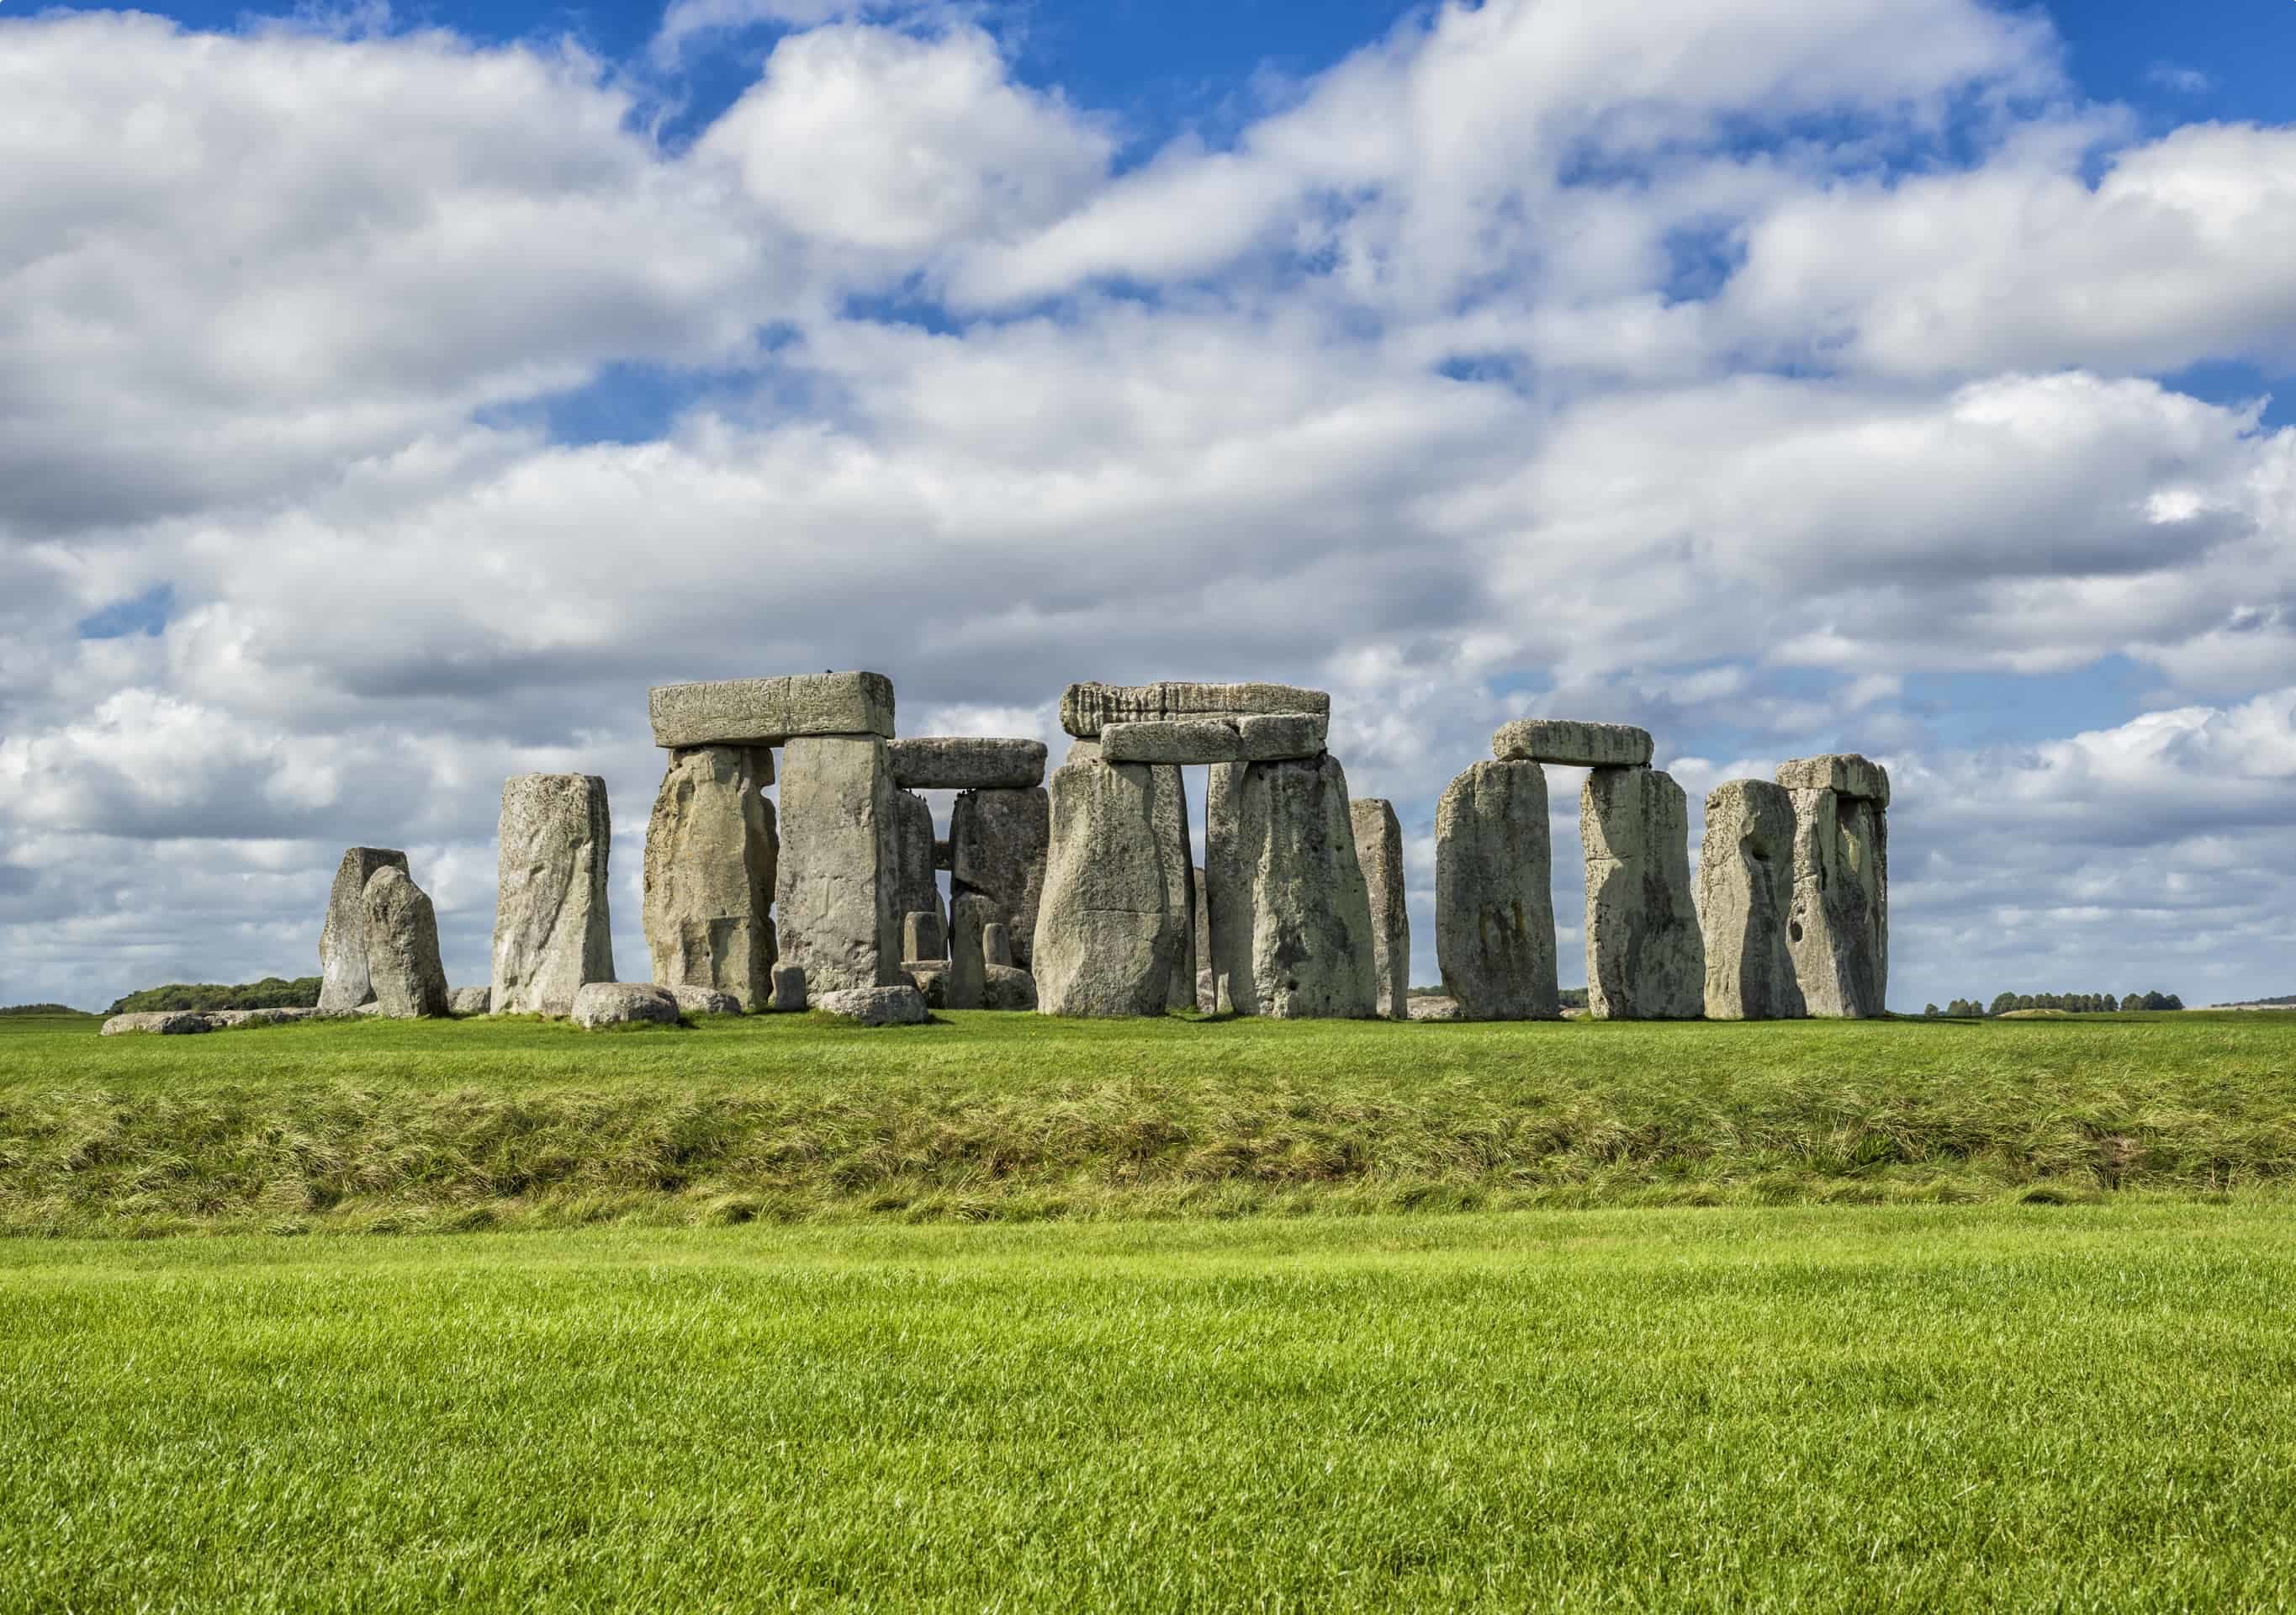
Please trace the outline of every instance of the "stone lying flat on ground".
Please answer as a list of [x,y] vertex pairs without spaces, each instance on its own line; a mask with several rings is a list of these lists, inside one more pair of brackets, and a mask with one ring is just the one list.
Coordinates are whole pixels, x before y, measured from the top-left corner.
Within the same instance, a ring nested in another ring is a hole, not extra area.
[[1040,741],[1013,738],[929,736],[891,740],[888,744],[889,762],[897,785],[907,789],[1027,789],[1043,784],[1046,770],[1047,747]]
[[1093,762],[1066,766],[1054,773],[1050,786],[1051,843],[1030,965],[1043,1013],[1085,1017],[1151,1016],[1164,1013],[1176,963],[1185,955],[1184,912],[1173,908],[1174,878],[1163,868],[1168,841],[1158,815],[1159,783],[1152,765]]
[[1353,799],[1349,805],[1358,862],[1365,881],[1371,909],[1374,962],[1375,1004],[1379,1017],[1388,1019],[1405,1019],[1408,999],[1409,930],[1400,824],[1391,804],[1382,799]]
[[1703,1012],[1711,1020],[1797,1019],[1807,1012],[1786,936],[1793,890],[1792,863],[1795,822],[1792,797],[1785,788],[1762,780],[1739,780],[1719,785],[1706,797],[1704,833],[1697,874],[1704,955]]
[[366,883],[379,869],[389,866],[406,872],[409,865],[403,850],[354,846],[345,851],[332,885],[328,908],[318,945],[323,979],[318,1007],[332,1011],[349,1011],[373,997],[366,958],[363,900]]
[[1062,701],[1062,727],[1070,736],[1096,740],[1109,724],[1203,718],[1240,718],[1259,715],[1304,714],[1328,720],[1331,701],[1327,693],[1282,685],[1260,683],[1208,684],[1174,681],[1135,686],[1115,686],[1086,682],[1068,686]]
[[1418,996],[1408,999],[1408,1019],[1413,1021],[1460,1021],[1467,1018],[1461,1005],[1454,999],[1443,996]]
[[1586,865],[1586,946],[1589,1014],[1597,1019],[1697,1019],[1703,1013],[1705,970],[1702,936],[1691,890],[1688,865],[1686,799],[1681,787],[1666,774],[1640,767],[1593,769],[1581,791],[1581,828]]
[[866,736],[802,736],[790,741],[783,751],[780,798],[783,841],[775,906],[782,960],[803,968],[814,992],[892,984],[900,971],[900,914],[893,906],[898,853],[896,822],[906,811],[886,766],[884,741]]
[[1035,1012],[1039,1008],[1037,991],[1033,977],[1028,972],[1011,966],[991,963],[986,966],[984,983],[984,1007],[992,1011],[1013,1012]]
[[449,997],[449,1014],[458,1017],[471,1017],[489,1014],[491,1006],[491,988],[488,987],[466,987],[450,989]]
[[745,1007],[739,996],[724,990],[694,985],[662,984],[670,994],[682,1014],[742,1015]]
[[873,734],[889,738],[894,734],[895,698],[891,681],[877,672],[853,672],[717,681],[657,686],[649,693],[654,744],[666,750],[709,746],[774,747],[798,736]]
[[805,973],[800,966],[784,964],[776,966],[771,972],[772,987],[765,1007],[771,1012],[780,1013],[800,1012],[808,1008],[808,984]]
[[922,993],[914,986],[885,986],[849,988],[821,994],[814,1006],[825,1013],[854,1021],[865,1026],[922,1024],[929,1020],[928,1007]]
[[676,1024],[681,1016],[678,1000],[670,988],[650,983],[594,982],[584,985],[578,992],[571,1008],[571,1020],[586,1029],[637,1022]]
[[1873,800],[1886,808],[1890,800],[1890,783],[1886,769],[1860,754],[1829,754],[1781,763],[1775,775],[1778,784],[1789,790],[1832,790],[1845,797]]
[[124,1013],[108,1018],[100,1029],[100,1036],[115,1036],[136,1034],[166,1035],[195,1035],[219,1029],[207,1014],[200,1012],[144,1012]]
[[977,895],[988,898],[997,910],[995,917],[1006,926],[1014,964],[1026,970],[1033,967],[1035,940],[1047,865],[1051,828],[1050,798],[1046,787],[1025,790],[971,791],[957,797],[951,814],[951,896]]
[[1316,759],[1251,763],[1221,771],[1228,800],[1219,813],[1234,840],[1218,865],[1238,874],[1246,910],[1240,922],[1223,925],[1215,913],[1215,970],[1225,1010],[1281,1018],[1365,1019],[1376,1015],[1373,925],[1367,889],[1358,864],[1343,768],[1328,754]]
[[1653,742],[1649,732],[1635,726],[1548,718],[1514,720],[1501,726],[1494,735],[1493,749],[1496,758],[1503,761],[1530,761],[1561,766],[1633,767],[1647,766],[1652,758]]
[[394,1019],[443,1017],[449,1012],[448,988],[439,954],[435,914],[431,899],[397,866],[385,866],[371,877],[363,898],[370,977],[381,1013]]
[[582,985],[614,979],[608,893],[611,818],[604,781],[593,775],[533,774],[512,776],[504,784],[499,829],[497,914],[493,943],[492,1012],[567,1016]]
[[1547,791],[1542,766],[1527,760],[1478,763],[1453,780],[1439,799],[1436,819],[1435,941],[1442,981],[1465,1020],[1555,1019],[1559,1010],[1555,937],[1550,884],[1551,854]]
[[1316,714],[1290,713],[1230,719],[1205,718],[1111,723],[1104,726],[1096,742],[1078,741],[1071,746],[1071,760],[1077,760],[1076,747],[1096,744],[1103,760],[1181,766],[1205,766],[1240,761],[1283,760],[1316,757],[1325,750],[1328,720]]
[[654,980],[733,992],[744,1004],[762,1001],[778,946],[771,914],[779,849],[776,808],[762,792],[774,780],[771,751],[755,748],[709,747],[672,752],[649,822],[644,866],[643,917]]

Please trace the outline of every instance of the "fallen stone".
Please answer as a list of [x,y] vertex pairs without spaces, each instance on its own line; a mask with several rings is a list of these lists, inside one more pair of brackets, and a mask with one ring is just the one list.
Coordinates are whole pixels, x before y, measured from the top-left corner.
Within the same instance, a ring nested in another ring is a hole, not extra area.
[[1309,714],[1328,720],[1330,701],[1327,693],[1280,685],[1259,683],[1211,684],[1166,682],[1136,686],[1115,686],[1089,683],[1070,685],[1062,700],[1062,727],[1071,736],[1095,740],[1110,724],[1197,718],[1236,718],[1269,714]]
[[916,911],[905,914],[903,923],[903,955],[905,969],[913,961],[945,962],[948,953],[945,922],[937,911]]
[[992,963],[986,967],[984,985],[984,1007],[992,1011],[1009,1012],[1035,1012],[1039,1008],[1037,990],[1033,978],[1028,971]]
[[1603,1020],[1697,1019],[1703,1013],[1705,964],[1700,923],[1693,901],[1688,868],[1686,799],[1681,787],[1664,773],[1639,767],[1602,768],[1592,770],[1581,791],[1581,832],[1586,860],[1586,947],[1589,1014]]
[[1649,765],[1654,748],[1649,732],[1635,726],[1548,718],[1529,718],[1506,723],[1496,732],[1493,742],[1494,757],[1502,761],[1529,761],[1576,767],[1638,767]]
[[449,1012],[447,985],[439,954],[435,913],[430,898],[398,867],[387,865],[370,878],[363,898],[371,980],[381,1012],[392,1019],[442,1017]]
[[742,999],[734,994],[719,989],[701,986],[679,984],[662,984],[671,995],[682,1014],[742,1015],[745,1012]]
[[934,736],[902,738],[888,742],[889,761],[897,786],[911,789],[1030,789],[1044,783],[1048,750],[1042,742],[1024,739]]
[[980,895],[991,900],[996,918],[1007,927],[1015,965],[1031,970],[1051,840],[1051,799],[1044,786],[1024,791],[978,791],[959,795],[951,812],[951,896]]
[[1316,759],[1242,764],[1224,811],[1233,823],[1234,848],[1220,863],[1243,873],[1248,911],[1242,922],[1223,927],[1215,910],[1215,972],[1224,1010],[1280,1018],[1372,1018],[1376,1012],[1373,926],[1367,888],[1357,861],[1344,771],[1329,754]]
[[102,1037],[137,1034],[161,1035],[195,1035],[219,1029],[208,1015],[198,1012],[144,1012],[124,1013],[108,1018],[99,1030]]
[[821,995],[816,1007],[826,1013],[855,1021],[864,1026],[924,1024],[929,1019],[928,1007],[922,994],[913,986],[882,986],[842,989]]
[[1398,819],[1391,804],[1382,799],[1353,799],[1350,809],[1357,860],[1365,881],[1371,913],[1376,1012],[1382,1019],[1404,1019],[1407,1015],[1410,941],[1402,840]]
[[1887,814],[1877,799],[1846,796],[1830,789],[1790,790],[1795,815],[1792,899],[1787,924],[1788,946],[1808,1014],[1825,1018],[1867,1018],[1885,1013],[1888,961]]
[[500,822],[497,914],[493,942],[492,1012],[567,1016],[582,985],[615,977],[608,896],[611,820],[605,782],[595,775],[533,774],[512,776],[504,785]]
[[1442,996],[1418,996],[1407,1000],[1407,1019],[1416,1021],[1461,1021],[1468,1018],[1461,1005],[1453,998]]
[[931,913],[939,928],[943,947],[922,953],[910,951],[903,940],[906,957],[944,957],[947,919],[932,857],[934,827],[931,807],[921,795],[896,788],[892,794],[892,813],[886,848],[887,877],[890,883],[890,901],[898,922],[904,925],[910,914]]
[[983,957],[986,964],[1012,967],[1013,963],[1008,927],[1000,921],[984,923],[982,930]]
[[1890,800],[1890,784],[1887,770],[1861,755],[1853,753],[1827,755],[1786,761],[1775,771],[1777,783],[1790,790],[1833,790],[1841,796],[1871,800],[1886,808]]
[[1794,808],[1791,793],[1782,786],[1756,779],[1727,782],[1708,793],[1698,876],[1700,915],[1704,951],[1703,1008],[1707,1019],[1735,1021],[1801,1017],[1807,1012],[1786,936],[1793,889]]
[[766,1006],[768,1012],[777,1013],[802,1012],[808,1008],[808,984],[804,971],[796,965],[777,965],[771,973],[773,986]]
[[1043,1013],[1064,1016],[1146,1016],[1164,1013],[1176,963],[1185,955],[1184,914],[1172,910],[1173,881],[1163,866],[1168,841],[1159,823],[1157,772],[1149,765],[1095,763],[1069,765],[1054,773],[1050,787],[1051,843],[1030,965]]
[[323,979],[318,1007],[333,1011],[348,1011],[373,998],[365,938],[363,898],[367,881],[381,867],[393,866],[406,873],[408,865],[404,851],[355,846],[345,851],[334,878],[318,947]]
[[655,745],[672,750],[708,746],[778,747],[799,736],[865,735],[890,737],[894,734],[895,696],[890,680],[877,673],[854,672],[715,681],[658,686],[650,691],[650,708]]
[[349,1012],[348,1015],[353,1018],[381,1018],[384,1012],[383,1007],[379,1001],[371,1000]]
[[460,1018],[481,1016],[489,1014],[491,1007],[491,988],[488,987],[466,987],[450,989],[449,997],[449,1014]]
[[1167,883],[1166,902],[1168,910],[1179,923],[1181,945],[1174,958],[1166,1007],[1171,1011],[1194,1008],[1197,966],[1193,874],[1194,862],[1185,773],[1177,765],[1152,765],[1152,783],[1154,792],[1153,815],[1160,850],[1160,860]]
[[1437,955],[1442,980],[1462,1019],[1479,1021],[1554,1019],[1560,1008],[1551,886],[1551,854],[1546,783],[1541,765],[1525,760],[1477,763],[1454,780],[1440,798],[1436,816],[1435,916]]
[[753,748],[707,747],[672,752],[649,823],[644,868],[644,923],[654,981],[664,985],[701,987],[732,993],[744,1006],[763,1001],[778,947],[772,914],[779,852],[776,810],[762,791],[775,781],[771,752]]
[[987,962],[983,932],[996,909],[988,899],[975,893],[958,896],[952,905],[948,956],[947,1007],[953,1010],[972,1010],[982,1007]]
[[248,1027],[294,1023],[321,1018],[323,1012],[315,1007],[288,1006],[275,1006],[243,1012],[240,1025]]
[[594,1030],[604,1027],[641,1022],[675,1025],[680,1019],[680,1005],[672,989],[652,983],[600,982],[586,983],[578,990],[570,1012],[571,1020],[586,1029]]
[[873,736],[811,736],[791,739],[783,751],[780,795],[783,840],[776,896],[782,959],[803,968],[815,995],[850,988],[892,985],[900,967],[900,915],[893,906],[893,870],[898,847],[892,821],[901,808],[885,762],[885,742]]

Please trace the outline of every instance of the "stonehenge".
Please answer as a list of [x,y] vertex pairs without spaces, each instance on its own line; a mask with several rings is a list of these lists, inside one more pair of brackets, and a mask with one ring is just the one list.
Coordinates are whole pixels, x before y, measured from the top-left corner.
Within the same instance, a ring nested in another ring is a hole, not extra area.
[[1886,771],[1858,754],[1841,754],[1788,761],[1776,770],[1777,783],[1787,791],[1793,808],[1792,886],[1786,934],[1796,978],[1810,1016],[1862,1019],[1884,1013],[1888,966],[1887,824],[1890,788]]
[[1710,1020],[1798,1019],[1808,1012],[1788,941],[1787,924],[1793,892],[1794,806],[1791,793],[1782,785],[1758,780],[1739,780],[1719,785],[1706,797],[1704,833],[1699,864],[1699,900],[1705,957],[1703,1012]]
[[1358,865],[1365,878],[1371,911],[1375,1011],[1379,1018],[1395,1020],[1408,1018],[1409,930],[1400,824],[1391,803],[1378,798],[1362,798],[1349,802]]
[[[1207,882],[1213,889],[1215,974],[1224,1009],[1239,1015],[1262,1014],[1278,1018],[1372,1019],[1377,1012],[1372,912],[1365,881],[1359,866],[1344,773],[1338,760],[1326,754],[1317,758],[1234,764],[1222,824],[1234,840],[1222,855],[1218,869],[1236,882],[1222,893],[1212,864],[1207,864]],[[1217,923],[1223,904],[1230,913],[1227,925]]]
[[1180,932],[1185,917],[1170,902],[1176,879],[1163,868],[1171,843],[1159,832],[1156,772],[1147,764],[1111,764],[1096,759],[1067,763],[1053,774],[1050,787],[1050,847],[1036,930],[1032,970],[1043,1013],[1078,1016],[1141,1016],[1164,1013],[1175,970],[1185,953]]
[[1436,818],[1435,923],[1439,969],[1447,992],[1464,1020],[1555,1019],[1560,1012],[1552,890],[1548,799],[1544,770],[1536,760],[1477,762],[1450,783],[1439,802]]
[[1696,1019],[1703,1013],[1704,945],[1692,896],[1687,850],[1688,824],[1685,793],[1668,774],[1644,767],[1603,767],[1591,769],[1581,792],[1581,831],[1586,867],[1586,951],[1589,1014],[1597,1019]]
[[775,905],[783,958],[803,968],[816,992],[898,985],[900,941],[888,843],[898,832],[896,816],[899,812],[882,737],[857,735],[791,737],[783,750],[781,805],[784,847],[779,864]]
[[371,983],[363,899],[366,883],[383,867],[395,867],[404,873],[408,868],[404,851],[355,846],[345,851],[331,889],[328,906],[319,941],[322,982],[318,1008],[332,1012],[348,1012],[376,997]]
[[582,986],[614,980],[608,898],[611,818],[604,781],[594,775],[532,774],[512,776],[504,785],[499,828],[497,909],[492,954],[491,1013],[567,1017]]
[[396,865],[385,865],[367,881],[363,896],[367,961],[379,1012],[392,1019],[444,1017],[449,1013],[449,990],[440,955],[432,900]]
[[763,1003],[778,947],[770,914],[779,850],[776,809],[762,791],[774,783],[772,752],[754,747],[706,746],[672,751],[649,824],[644,866],[644,925],[655,982],[730,991],[745,1006]]

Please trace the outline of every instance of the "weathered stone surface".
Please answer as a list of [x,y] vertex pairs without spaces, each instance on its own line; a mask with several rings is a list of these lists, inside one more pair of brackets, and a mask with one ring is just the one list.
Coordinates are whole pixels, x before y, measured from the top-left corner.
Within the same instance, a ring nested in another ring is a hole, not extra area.
[[[1250,892],[1253,869],[1242,856],[1239,815],[1243,778],[1248,765],[1238,763],[1210,767],[1207,775],[1202,898],[1210,907],[1201,925],[1208,951],[1200,954],[1200,967],[1209,967],[1213,977],[1209,1013],[1235,1013],[1239,989],[1245,1003],[1253,1002],[1254,988],[1250,981],[1251,948]],[[1231,971],[1241,971],[1247,980],[1231,981]],[[1198,1003],[1204,1004],[1201,985]]]
[[1164,765],[1206,765],[1242,759],[1242,740],[1234,721],[1209,718],[1109,723],[1103,728],[1097,742],[1100,757],[1108,762],[1135,762]]
[[892,683],[880,673],[855,672],[716,681],[658,686],[649,692],[654,744],[668,750],[710,746],[775,747],[798,736],[894,734],[895,701]]
[[1323,712],[1297,712],[1249,715],[1235,720],[1244,761],[1267,761],[1312,758],[1323,753],[1327,745],[1328,715]]
[[1581,832],[1586,861],[1586,946],[1589,1013],[1595,1019],[1697,1019],[1703,1013],[1705,968],[1702,939],[1692,895],[1688,867],[1686,799],[1680,786],[1663,772],[1636,767],[1603,768],[1592,770],[1581,792]]
[[1101,742],[1097,739],[1075,738],[1071,740],[1063,766],[1104,761]]
[[1039,1008],[1037,990],[1033,978],[1029,972],[1009,966],[992,963],[986,967],[984,985],[984,1004],[988,1010],[1006,1012],[1035,1012]]
[[982,930],[982,944],[984,961],[987,965],[1013,966],[1009,929],[1003,922],[992,921],[984,924]]
[[1887,812],[1876,799],[1845,796],[1830,789],[1790,791],[1794,808],[1793,892],[1787,928],[1788,946],[1809,1015],[1829,1018],[1866,1018],[1884,1013],[1888,969]]
[[950,1007],[947,999],[948,960],[906,960],[902,968],[911,982],[923,996],[929,1009],[942,1010]]
[[947,955],[947,939],[944,920],[937,911],[914,911],[904,915],[902,952],[905,968],[914,961],[944,962]]
[[1054,774],[1050,788],[1051,845],[1031,964],[1042,1012],[1054,1015],[1106,1017],[1161,1014],[1167,1006],[1175,964],[1185,955],[1185,913],[1174,913],[1170,899],[1175,882],[1163,865],[1169,840],[1160,830],[1156,770],[1148,765],[1092,762],[1064,767]]
[[384,1015],[396,1019],[446,1016],[449,1012],[447,983],[440,959],[434,908],[430,898],[397,865],[386,865],[371,877],[363,897],[369,970],[375,997]]
[[217,1024],[206,1014],[197,1012],[145,1012],[119,1014],[107,1019],[99,1030],[102,1037],[137,1034],[165,1035],[197,1035],[218,1029]]
[[570,1018],[586,1030],[636,1022],[676,1024],[681,1016],[679,1004],[673,988],[656,984],[601,981],[584,984],[578,991],[570,1009]]
[[650,820],[644,866],[644,923],[654,980],[664,985],[701,987],[731,992],[745,1005],[762,1002],[778,947],[772,915],[779,845],[775,806],[762,794],[774,777],[770,752],[752,748],[708,747],[672,752]]
[[872,735],[791,738],[783,753],[781,798],[783,839],[776,899],[782,959],[803,968],[813,994],[892,984],[899,972],[900,930],[891,875],[898,842],[892,831],[899,800],[885,763],[885,742]]
[[500,819],[497,914],[493,944],[492,1007],[494,1013],[567,1016],[582,985],[614,979],[608,893],[611,820],[605,782],[595,775],[533,774],[513,776],[504,783]]
[[1407,1000],[1407,1019],[1416,1021],[1460,1021],[1468,1018],[1461,1005],[1453,998],[1443,996],[1420,996]]
[[491,1008],[491,988],[483,986],[451,988],[449,995],[449,1014],[465,1018],[489,1014]]
[[1801,1017],[1807,1011],[1786,937],[1793,886],[1794,808],[1791,793],[1781,786],[1757,779],[1727,782],[1708,793],[1698,873],[1700,917],[1704,946],[1703,1012],[1711,1020],[1753,1020]]
[[928,1007],[922,994],[914,986],[898,985],[848,988],[824,993],[816,1001],[816,1007],[829,1014],[852,1020],[865,1026],[924,1024],[929,1019]]
[[936,839],[933,847],[933,865],[938,872],[950,870],[953,865],[953,849],[951,840],[947,837]]
[[323,1012],[315,1007],[275,1006],[242,1012],[239,1025],[250,1027],[294,1023],[319,1018]]
[[[1259,1014],[1280,1018],[1370,1018],[1376,1013],[1374,931],[1367,889],[1358,864],[1343,769],[1327,754],[1318,759],[1250,763],[1227,782],[1223,814],[1232,824],[1233,848],[1207,864],[1208,879],[1215,885],[1214,966],[1222,1007],[1240,1015]],[[1242,876],[1246,911],[1240,922],[1221,923],[1216,875],[1229,869]]]
[[951,896],[980,895],[991,900],[997,918],[1008,927],[1015,965],[1032,970],[1051,837],[1051,809],[1048,791],[1040,787],[1024,791],[980,791],[959,795],[952,810]]
[[1462,1019],[1482,1021],[1556,1019],[1559,1003],[1551,881],[1551,852],[1546,785],[1542,766],[1527,760],[1477,763],[1454,780],[1439,799],[1436,820],[1436,946],[1441,979]]
[[923,797],[897,787],[893,794],[886,854],[888,878],[891,883],[890,898],[897,920],[905,925],[908,914],[930,912],[939,925],[943,947],[922,953],[908,952],[904,937],[905,956],[939,958],[946,955],[947,914],[932,859],[934,827],[931,808]]
[[1647,766],[1652,758],[1653,742],[1649,732],[1635,726],[1548,718],[1515,719],[1501,726],[1493,736],[1494,757],[1502,761],[1530,761],[1566,766],[1636,767]]
[[1792,760],[1780,765],[1775,775],[1778,784],[1790,790],[1833,790],[1841,796],[1873,800],[1886,808],[1890,800],[1890,783],[1887,770],[1860,754],[1833,754]]
[[802,967],[783,963],[775,967],[771,973],[773,985],[766,1006],[771,1013],[803,1012],[808,1007],[808,981]]
[[1205,868],[1200,865],[1193,869],[1191,883],[1194,899],[1194,955],[1197,964],[1195,1008],[1204,1014],[1216,1013],[1218,1002],[1216,979],[1212,970],[1211,914]]
[[955,1011],[982,1008],[987,962],[983,933],[996,910],[989,899],[975,893],[958,896],[952,905],[947,991],[947,1007]]
[[1381,1019],[1405,1019],[1407,1013],[1410,940],[1400,824],[1390,802],[1379,799],[1356,799],[1349,803],[1357,858],[1366,885],[1372,918],[1376,1011]]
[[1048,748],[1039,741],[1013,738],[932,736],[896,739],[888,742],[889,762],[897,785],[906,789],[1031,789],[1045,783]]
[[1194,1007],[1197,968],[1194,867],[1191,823],[1183,767],[1172,765],[1152,766],[1153,812],[1161,852],[1160,859],[1167,883],[1167,907],[1181,925],[1181,947],[1174,958],[1166,1008],[1185,1011]]
[[1308,714],[1328,719],[1330,701],[1327,693],[1280,685],[1259,683],[1212,684],[1168,682],[1136,686],[1115,686],[1089,683],[1070,685],[1061,702],[1062,727],[1071,736],[1094,740],[1109,724],[1194,718],[1235,718],[1265,714]]
[[666,986],[682,1014],[742,1015],[745,1006],[739,996],[720,989],[693,985],[672,984]]
[[372,999],[364,927],[364,894],[367,881],[381,867],[393,866],[405,873],[409,866],[404,851],[356,846],[345,851],[331,889],[329,904],[319,942],[322,983],[319,1008],[345,1012]]

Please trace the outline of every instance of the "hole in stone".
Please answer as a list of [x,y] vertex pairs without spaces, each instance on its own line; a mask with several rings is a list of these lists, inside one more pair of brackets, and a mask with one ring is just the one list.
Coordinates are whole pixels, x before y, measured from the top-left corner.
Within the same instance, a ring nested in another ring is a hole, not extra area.
[[1803,936],[1802,928],[1798,921],[1790,922],[1789,929],[1791,940],[1795,943],[1801,942]]

